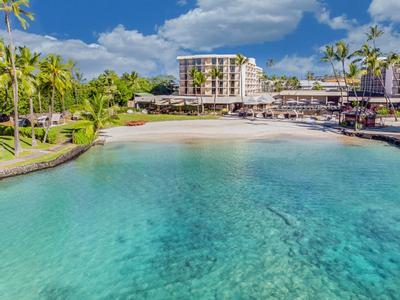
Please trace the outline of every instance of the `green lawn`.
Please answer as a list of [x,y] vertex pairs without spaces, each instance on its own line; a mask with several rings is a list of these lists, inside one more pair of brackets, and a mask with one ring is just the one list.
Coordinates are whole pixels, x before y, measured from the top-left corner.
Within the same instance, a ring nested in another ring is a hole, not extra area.
[[76,129],[78,129],[86,126],[89,122],[88,121],[80,120],[82,121],[71,122],[64,125],[52,127],[50,131],[55,131],[57,134],[58,141],[59,143],[64,142],[67,140],[71,139],[72,135],[72,132]]
[[199,116],[177,115],[157,114],[158,115],[148,114],[144,114],[137,113],[133,114],[122,114],[118,115],[119,119],[116,123],[111,126],[121,126],[125,125],[126,122],[131,121],[138,121],[155,122],[165,121],[188,120],[201,120],[216,119],[220,117],[218,116],[213,115]]
[[[12,159],[14,158],[14,137],[10,136],[0,136],[0,162]],[[24,151],[22,153],[20,157],[28,156],[29,155],[33,152],[29,150],[41,149],[43,150],[48,149],[55,145],[44,144],[37,140],[38,144],[35,148],[31,146],[31,141],[33,141],[29,138],[21,137],[20,140],[21,141],[21,145]]]

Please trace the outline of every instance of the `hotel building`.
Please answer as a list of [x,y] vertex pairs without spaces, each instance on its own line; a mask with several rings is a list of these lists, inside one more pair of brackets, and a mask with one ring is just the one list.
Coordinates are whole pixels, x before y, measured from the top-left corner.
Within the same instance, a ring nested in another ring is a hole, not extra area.
[[[254,58],[249,58],[247,64],[243,65],[240,73],[240,68],[236,63],[236,55],[208,55],[181,56],[177,57],[179,64],[179,78],[180,82],[179,89],[180,96],[212,96],[216,95],[223,97],[253,96],[262,93],[262,76],[263,72],[262,68],[258,67]],[[201,87],[195,89],[190,73],[193,67],[207,75],[207,82]],[[223,74],[223,80],[216,80],[209,76],[211,70],[216,67],[220,69]],[[241,81],[242,83],[242,95],[241,92]]]
[[382,70],[382,76],[385,87],[383,87],[381,82],[379,78],[370,73],[362,76],[361,81],[361,90],[367,93],[383,95],[385,91],[388,96],[393,97],[400,96],[400,65],[396,65],[385,70]]

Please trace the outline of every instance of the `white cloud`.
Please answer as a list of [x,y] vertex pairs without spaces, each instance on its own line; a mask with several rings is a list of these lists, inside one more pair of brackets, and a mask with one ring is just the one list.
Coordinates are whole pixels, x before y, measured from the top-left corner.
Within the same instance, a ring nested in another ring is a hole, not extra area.
[[202,0],[198,0],[196,8],[191,10],[187,13],[176,18],[166,21],[159,31],[159,35],[166,39],[175,43],[183,48],[205,51],[210,51],[216,48],[226,46],[233,46],[258,43],[277,40],[292,32],[297,26],[305,12],[314,11],[318,6],[317,0]]
[[[380,25],[380,27],[385,33],[379,38],[378,38],[376,43],[378,48],[380,48],[383,53],[387,53],[400,50],[400,33],[391,25],[386,26]],[[369,28],[373,24],[367,24],[362,26],[357,27],[350,31],[349,31],[345,40],[350,46],[353,51],[360,48],[366,41],[366,33],[368,32]]]
[[321,10],[315,13],[317,19],[320,23],[328,25],[331,29],[336,30],[342,29],[347,30],[351,30],[357,23],[358,22],[354,19],[349,20],[345,15],[337,16],[332,18],[329,10],[323,7]]
[[[135,70],[144,75],[152,75],[163,72],[165,73],[176,74],[177,69],[176,62],[176,55],[183,52],[176,47],[156,35],[150,35],[146,36],[135,30],[126,30],[121,24],[109,32],[99,34],[98,42],[94,44],[89,44],[77,39],[71,39],[61,40],[50,36],[46,36],[15,30],[14,37],[17,45],[25,45],[31,48],[34,52],[39,52],[45,55],[51,53],[59,54],[66,59],[72,59],[77,61],[79,67],[88,79],[96,76],[106,69],[112,69],[119,73]],[[0,30],[0,35],[6,39],[6,33]]]
[[300,78],[304,78],[306,73],[310,71],[318,75],[323,75],[331,73],[330,66],[320,62],[320,58],[317,54],[305,57],[306,56],[299,56],[295,54],[293,55],[287,55],[282,59],[277,62],[272,68],[272,71],[282,74],[291,75],[296,76]]
[[177,0],[177,5],[180,6],[186,6],[187,4],[187,0]]
[[398,0],[372,0],[372,4],[371,2],[369,9],[369,12],[373,18],[377,21],[387,21],[400,22],[400,1]]

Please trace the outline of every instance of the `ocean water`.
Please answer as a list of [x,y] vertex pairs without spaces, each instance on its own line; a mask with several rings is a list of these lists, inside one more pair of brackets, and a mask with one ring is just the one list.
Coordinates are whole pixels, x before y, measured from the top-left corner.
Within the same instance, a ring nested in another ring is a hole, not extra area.
[[93,149],[76,160],[58,168],[0,182],[0,299],[393,299],[400,299],[400,150],[380,143],[373,143],[360,146],[342,144],[338,141],[306,140],[275,140],[250,142],[157,144],[153,143],[111,144]]

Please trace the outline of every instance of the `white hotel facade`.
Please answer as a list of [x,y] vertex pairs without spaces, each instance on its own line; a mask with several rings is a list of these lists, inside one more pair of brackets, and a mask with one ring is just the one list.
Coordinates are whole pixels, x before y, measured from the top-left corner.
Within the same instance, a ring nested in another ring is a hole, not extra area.
[[[247,63],[241,69],[236,63],[236,55],[216,55],[211,54],[207,55],[177,56],[179,63],[179,94],[182,96],[213,96],[217,94],[220,97],[229,97],[252,96],[262,94],[262,76],[263,72],[262,68],[258,67],[254,58],[249,58]],[[193,81],[190,75],[191,68],[195,68],[207,75],[207,82],[200,88],[193,87]],[[223,74],[223,80],[216,80],[209,76],[211,70],[216,67],[220,69]]]

